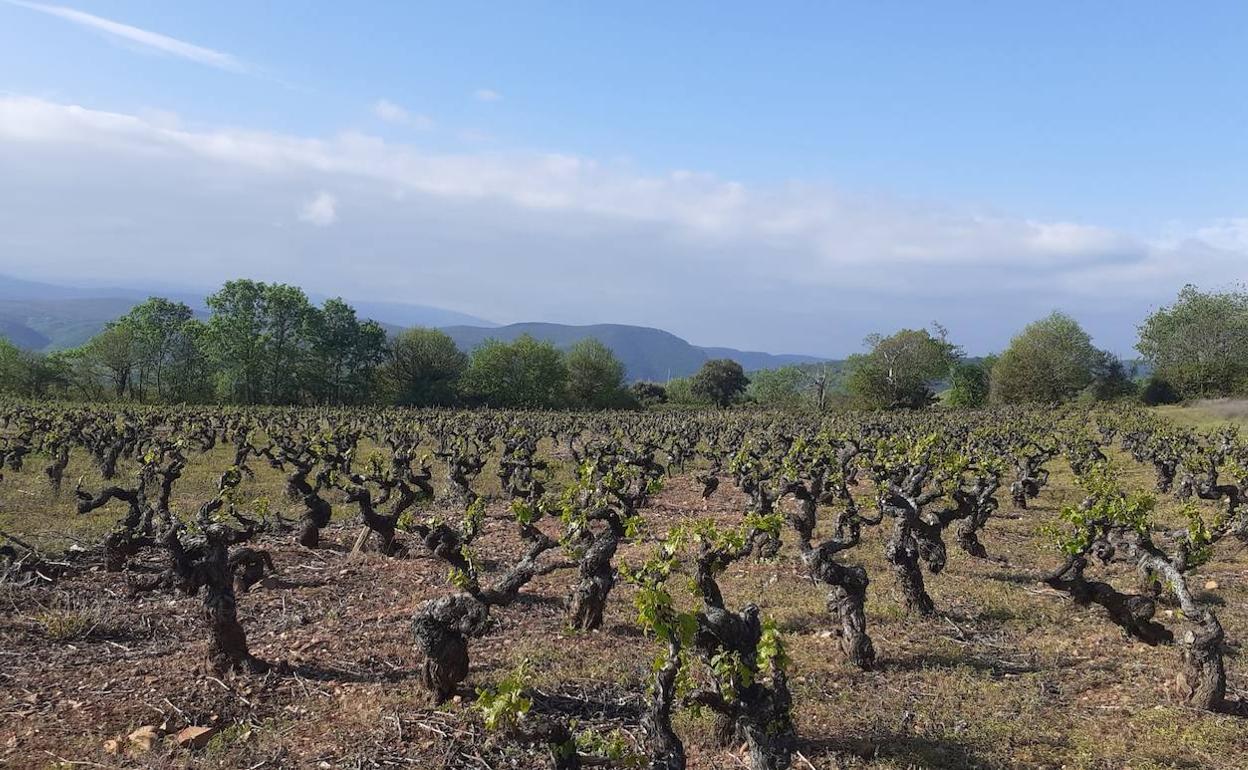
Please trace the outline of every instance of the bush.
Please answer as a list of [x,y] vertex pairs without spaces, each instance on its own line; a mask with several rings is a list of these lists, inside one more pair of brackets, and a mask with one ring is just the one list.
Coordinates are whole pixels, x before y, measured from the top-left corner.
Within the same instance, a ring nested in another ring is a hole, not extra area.
[[1141,401],[1145,404],[1151,406],[1178,403],[1181,399],[1179,395],[1169,382],[1156,376],[1152,376],[1148,380],[1140,395]]

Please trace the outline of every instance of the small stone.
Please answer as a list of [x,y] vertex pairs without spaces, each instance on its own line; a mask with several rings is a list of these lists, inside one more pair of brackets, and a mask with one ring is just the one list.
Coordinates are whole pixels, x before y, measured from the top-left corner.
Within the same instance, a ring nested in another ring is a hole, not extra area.
[[1216,590],[1219,586],[1216,580],[1210,579],[1205,582],[1204,587],[1205,590]]
[[220,733],[220,728],[214,727],[189,726],[179,731],[173,738],[180,747],[192,749],[203,748],[216,734]]
[[153,725],[145,725],[138,728],[128,735],[127,740],[137,748],[144,752],[150,751],[153,747],[160,734],[158,728]]

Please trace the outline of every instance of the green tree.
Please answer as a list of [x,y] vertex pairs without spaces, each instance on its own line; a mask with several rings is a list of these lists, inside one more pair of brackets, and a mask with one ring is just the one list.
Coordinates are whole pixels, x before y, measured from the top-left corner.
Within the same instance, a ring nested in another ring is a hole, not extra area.
[[140,342],[133,324],[124,318],[110,323],[84,345],[81,352],[84,359],[93,366],[99,369],[110,384],[114,396],[119,399],[125,396],[141,360]]
[[1187,285],[1180,291],[1176,302],[1151,313],[1140,326],[1137,348],[1154,368],[1154,376],[1168,384],[1184,398],[1239,394],[1248,390],[1248,292],[1241,290],[1222,292],[1202,292],[1192,285]]
[[593,410],[623,406],[629,399],[624,387],[626,367],[605,344],[594,338],[585,338],[572,345],[563,356],[568,373],[567,384],[569,402],[573,407]]
[[961,361],[954,364],[950,371],[950,388],[945,397],[945,403],[951,406],[965,408],[975,408],[983,406],[988,402],[990,393],[990,378],[995,356],[979,361]]
[[693,377],[671,378],[663,387],[667,403],[683,406],[708,406],[713,403],[710,399],[693,391]]
[[786,366],[777,369],[758,371],[751,376],[747,391],[747,395],[759,404],[765,407],[779,409],[796,409],[806,405],[808,401],[803,390],[809,380],[806,373],[796,366]]
[[182,325],[167,349],[167,371],[162,377],[160,387],[163,401],[167,403],[204,403],[212,401],[215,395],[214,380],[216,371],[208,353],[209,343],[209,332],[207,324],[191,318]]
[[946,376],[960,354],[958,348],[949,342],[945,330],[937,325],[933,334],[926,330],[904,329],[888,337],[876,334],[867,337],[866,342],[870,349],[868,353],[851,356],[847,362],[848,372],[846,386],[853,399],[862,407],[878,409],[919,408],[930,405],[936,397],[930,385]]
[[133,386],[134,396],[140,400],[147,400],[152,397],[159,401],[171,400],[168,384],[172,370],[183,362],[176,361],[173,353],[185,350],[184,328],[193,319],[193,311],[186,304],[159,297],[151,297],[132,309],[118,321],[127,324],[133,329],[138,357]]
[[402,331],[393,341],[388,360],[378,372],[379,381],[387,399],[396,404],[411,406],[449,406],[456,402],[459,382],[468,365],[468,356],[459,349],[450,336],[436,329],[417,327]]
[[264,297],[266,288],[263,283],[247,280],[228,281],[219,291],[207,297],[206,302],[212,313],[207,325],[206,344],[218,378],[218,390],[224,400],[235,403],[263,403],[266,365],[263,335],[266,325]]
[[1081,392],[1080,397],[1085,400],[1092,401],[1111,400],[1135,395],[1139,389],[1133,378],[1133,373],[1128,371],[1125,365],[1118,357],[1107,351],[1098,351],[1092,370],[1093,376],[1092,382]]
[[303,382],[300,375],[305,373],[316,341],[316,311],[300,288],[283,284],[268,284],[263,287],[262,307],[264,316],[264,328],[262,339],[266,372],[266,402],[277,404],[293,404],[301,400]]
[[659,405],[668,402],[668,394],[665,387],[654,382],[636,381],[629,386],[629,394],[634,403],[643,408]]
[[27,363],[27,353],[19,348],[4,337],[0,337],[0,393],[23,395],[22,391],[26,377]]
[[334,404],[360,404],[370,400],[376,370],[386,358],[386,335],[381,326],[373,321],[360,321],[352,307],[339,298],[328,299],[320,309],[313,308],[307,315],[307,332],[310,339],[310,348],[306,363],[307,373],[305,387],[316,402]]
[[312,352],[316,327],[316,311],[301,289],[283,284],[268,284],[247,280],[228,281],[218,292],[206,298],[212,313],[208,326],[207,340],[210,355],[218,374],[220,393],[226,400],[244,403],[292,404],[301,401],[303,381]]
[[1105,354],[1094,347],[1090,337],[1074,319],[1060,312],[1054,313],[1027,326],[1013,340],[992,369],[991,400],[997,403],[1055,402],[1073,398],[1095,382],[1100,367],[1105,365]]
[[555,408],[565,404],[568,373],[560,351],[549,342],[539,341],[525,333],[509,344],[489,338],[474,350],[461,382],[463,391],[469,400],[491,406],[509,408]]
[[0,337],[0,392],[27,398],[41,398],[49,395],[54,389],[67,387],[70,383],[64,354],[43,355],[18,348],[6,339]]
[[730,359],[713,359],[705,362],[700,369],[691,379],[690,383],[692,394],[697,397],[722,408],[727,406],[740,397],[749,385],[749,381],[739,363]]

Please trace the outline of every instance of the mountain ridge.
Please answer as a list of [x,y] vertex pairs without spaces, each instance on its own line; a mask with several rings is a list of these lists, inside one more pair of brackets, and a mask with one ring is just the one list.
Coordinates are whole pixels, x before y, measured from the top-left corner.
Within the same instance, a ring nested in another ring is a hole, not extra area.
[[[361,318],[375,319],[391,336],[410,326],[427,326],[444,330],[464,352],[470,352],[489,337],[509,342],[526,333],[563,349],[592,336],[611,349],[625,365],[628,379],[661,381],[693,374],[710,358],[727,358],[738,361],[746,371],[774,368],[789,364],[825,361],[815,356],[746,351],[725,347],[695,345],[668,331],[653,327],[611,323],[579,325],[539,322],[528,322],[500,325],[473,316],[429,306],[390,302],[346,300]],[[114,320],[151,295],[187,303],[199,318],[208,316],[203,298],[187,292],[114,287],[92,289],[62,286],[0,275],[0,335],[22,348],[43,353],[80,346]],[[322,302],[328,295],[308,293],[310,301]]]
[[540,322],[525,322],[496,327],[451,326],[442,328],[462,350],[469,351],[491,337],[508,343],[525,333],[564,349],[585,338],[594,337],[611,349],[625,365],[628,379],[664,382],[671,378],[688,376],[696,372],[705,361],[715,358],[727,358],[738,361],[746,371],[775,368],[789,364],[820,362],[827,359],[799,354],[775,354],[722,347],[697,346],[670,332],[652,327],[617,324],[572,325]]

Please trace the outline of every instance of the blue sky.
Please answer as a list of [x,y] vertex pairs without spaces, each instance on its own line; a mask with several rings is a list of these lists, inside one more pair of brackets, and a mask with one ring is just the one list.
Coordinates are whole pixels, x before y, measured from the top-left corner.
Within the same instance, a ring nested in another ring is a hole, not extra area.
[[120,279],[207,286],[241,273],[364,297],[436,304],[501,321],[623,322],[662,326],[700,343],[841,355],[859,349],[864,334],[941,320],[972,353],[998,348],[1024,323],[1057,307],[1075,313],[1103,346],[1129,354],[1136,321],[1189,280],[1215,288],[1248,278],[1248,3],[548,3],[76,2],[70,6],[0,0],[0,204],[0,272],[87,282]]

